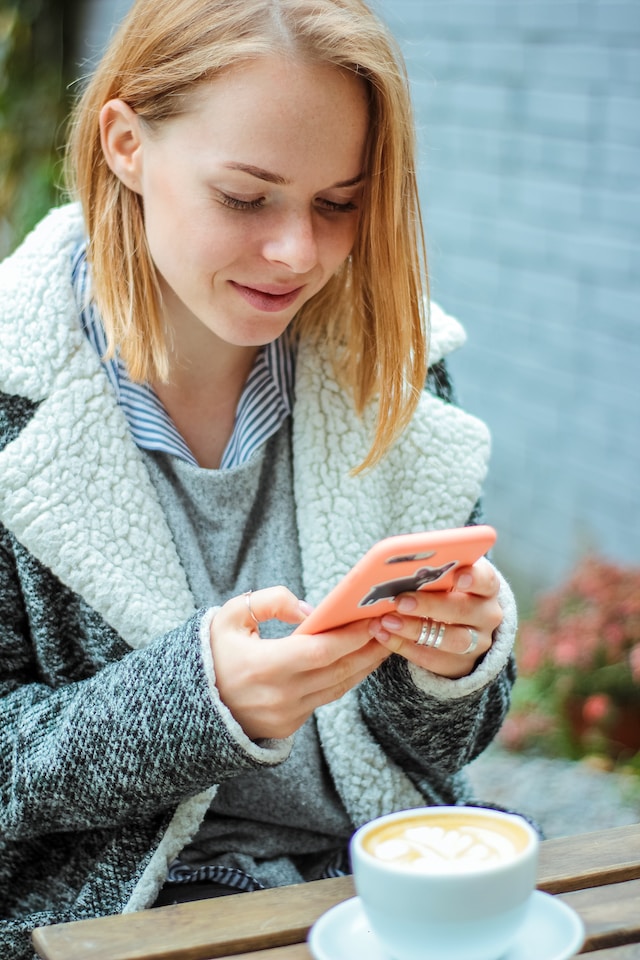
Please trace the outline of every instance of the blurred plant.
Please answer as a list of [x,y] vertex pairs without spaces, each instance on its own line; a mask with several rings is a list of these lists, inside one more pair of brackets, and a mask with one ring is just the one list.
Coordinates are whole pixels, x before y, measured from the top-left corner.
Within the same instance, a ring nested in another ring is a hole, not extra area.
[[520,676],[514,691],[514,702],[500,735],[501,744],[513,750],[534,750],[576,759],[593,755],[607,758],[611,763],[628,764],[640,770],[640,568],[623,568],[594,556],[585,558],[569,579],[557,589],[540,597],[531,616],[521,627],[516,650]]
[[69,86],[77,0],[3,0],[0,10],[0,258],[8,253],[58,198],[56,182],[59,177],[65,118],[69,108]]

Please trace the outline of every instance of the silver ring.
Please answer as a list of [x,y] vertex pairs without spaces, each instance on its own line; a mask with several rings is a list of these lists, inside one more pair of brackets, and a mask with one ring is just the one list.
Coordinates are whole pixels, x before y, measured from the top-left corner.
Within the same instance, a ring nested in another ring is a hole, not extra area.
[[468,646],[462,653],[462,655],[466,655],[470,654],[474,652],[478,646],[479,640],[479,636],[477,632],[470,627],[465,628],[469,631],[470,637],[470,641]]
[[423,618],[421,630],[418,639],[415,641],[416,645],[421,645],[438,649],[441,645],[446,629],[446,624],[431,620],[430,618]]
[[432,623],[428,638],[425,645],[437,649],[440,647],[446,630],[446,624],[432,621]]
[[251,601],[251,596],[252,590],[248,590],[243,595],[248,611],[254,622],[259,629],[260,623],[254,613],[252,608]]

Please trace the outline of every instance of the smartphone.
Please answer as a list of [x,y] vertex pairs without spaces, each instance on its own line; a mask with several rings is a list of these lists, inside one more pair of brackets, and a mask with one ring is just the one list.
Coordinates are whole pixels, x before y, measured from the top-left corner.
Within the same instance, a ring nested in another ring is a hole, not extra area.
[[296,629],[294,633],[314,634],[323,632],[360,619],[377,617],[394,609],[394,599],[401,593],[428,590],[446,591],[452,589],[457,568],[471,565],[488,551],[496,540],[496,531],[487,524],[393,536],[379,541],[366,553]]

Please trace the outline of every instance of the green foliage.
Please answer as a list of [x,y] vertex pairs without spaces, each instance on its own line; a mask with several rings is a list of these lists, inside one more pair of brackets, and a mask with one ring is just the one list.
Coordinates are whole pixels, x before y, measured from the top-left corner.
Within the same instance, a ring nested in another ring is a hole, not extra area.
[[65,118],[69,109],[68,76],[72,45],[68,25],[76,10],[70,3],[41,0],[5,0],[0,12],[0,256],[6,255],[59,197],[58,184],[60,180]]

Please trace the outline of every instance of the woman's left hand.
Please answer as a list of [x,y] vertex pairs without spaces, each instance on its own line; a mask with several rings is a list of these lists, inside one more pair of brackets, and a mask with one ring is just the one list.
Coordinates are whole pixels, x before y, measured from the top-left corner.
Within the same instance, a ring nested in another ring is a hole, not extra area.
[[503,611],[498,601],[499,579],[491,563],[482,557],[473,566],[461,568],[452,591],[421,591],[400,595],[395,602],[395,611],[372,620],[369,627],[371,635],[387,649],[404,657],[411,662],[436,674],[455,680],[471,673],[478,659],[490,649],[494,632],[503,620]]

